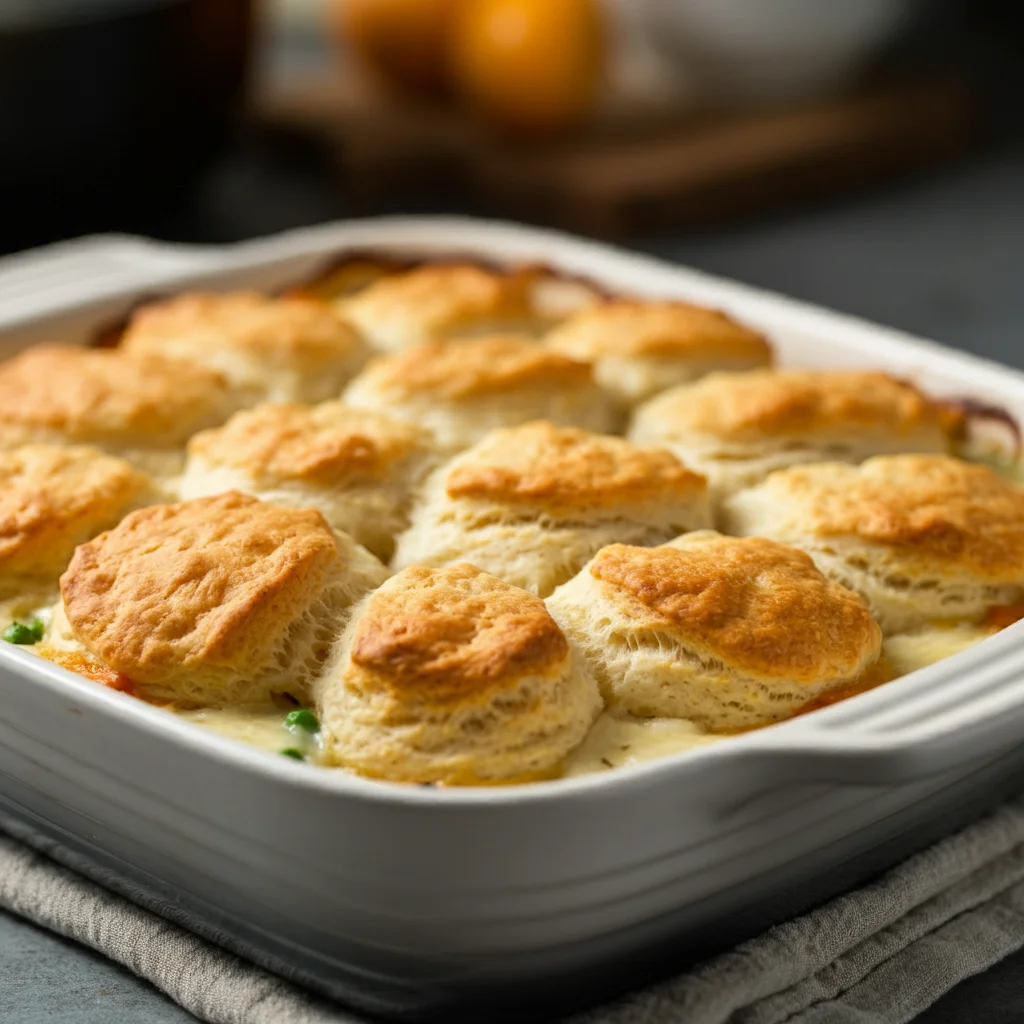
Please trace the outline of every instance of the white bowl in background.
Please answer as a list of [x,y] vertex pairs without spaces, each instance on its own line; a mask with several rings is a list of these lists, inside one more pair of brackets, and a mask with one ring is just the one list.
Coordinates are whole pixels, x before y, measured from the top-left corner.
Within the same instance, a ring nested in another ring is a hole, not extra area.
[[807,98],[831,92],[847,84],[871,58],[897,35],[909,17],[913,0],[695,0],[643,0],[651,40],[706,101],[769,102]]

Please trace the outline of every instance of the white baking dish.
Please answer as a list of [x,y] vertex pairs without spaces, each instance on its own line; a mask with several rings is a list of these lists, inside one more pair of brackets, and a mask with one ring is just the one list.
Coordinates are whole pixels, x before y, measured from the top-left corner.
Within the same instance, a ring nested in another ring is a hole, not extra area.
[[[422,1017],[472,999],[513,1011],[543,995],[572,1004],[599,997],[672,959],[702,955],[865,875],[982,807],[1024,776],[1024,623],[943,662],[824,711],[644,766],[591,777],[501,789],[441,790],[381,784],[276,758],[209,733],[153,707],[65,672],[9,645],[0,645],[0,810],[4,826],[105,882],[285,974],[370,1009]],[[769,332],[785,363],[885,366],[943,394],[971,395],[1024,415],[1024,375],[884,329],[683,269],[551,233],[465,220],[393,219],[326,226],[226,248],[184,248],[119,237],[87,239],[0,261],[0,337],[9,350],[45,337],[69,337],[124,311],[141,295],[192,285],[273,287],[299,280],[340,250],[370,247],[413,253],[472,253],[494,260],[542,260],[622,292],[682,297],[723,307]]]

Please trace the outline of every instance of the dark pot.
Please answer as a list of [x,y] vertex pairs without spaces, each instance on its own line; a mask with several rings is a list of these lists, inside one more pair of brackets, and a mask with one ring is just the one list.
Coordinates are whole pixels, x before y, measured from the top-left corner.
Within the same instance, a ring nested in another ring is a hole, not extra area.
[[249,50],[252,0],[0,0],[0,244],[7,248],[85,231],[127,226],[181,200],[228,137],[243,96]]

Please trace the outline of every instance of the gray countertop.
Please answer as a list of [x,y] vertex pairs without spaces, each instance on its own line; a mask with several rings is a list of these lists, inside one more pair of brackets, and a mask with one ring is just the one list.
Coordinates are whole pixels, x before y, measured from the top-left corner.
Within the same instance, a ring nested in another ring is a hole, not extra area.
[[[670,259],[884,323],[1017,366],[1024,364],[1024,152],[1013,151],[964,164],[936,176],[815,209],[689,236],[640,239],[635,246]],[[143,1024],[176,1024],[192,1019],[144,982],[90,952],[8,916],[0,915],[0,1020],[7,1024],[104,1024],[120,1020]],[[219,205],[219,235],[263,233],[295,224],[344,215],[345,207],[326,192],[302,186],[276,188],[277,203],[262,202],[271,181],[264,172],[241,164],[227,167],[208,198]],[[975,1020],[996,1024],[1024,1019],[1023,955],[1018,955],[947,994],[919,1023],[930,1024]],[[267,211],[263,223],[252,222],[252,209]]]
[[641,246],[664,257],[892,326],[1013,365],[1024,366],[1024,152],[1012,152],[949,170],[938,176],[799,215],[688,238],[650,240]]

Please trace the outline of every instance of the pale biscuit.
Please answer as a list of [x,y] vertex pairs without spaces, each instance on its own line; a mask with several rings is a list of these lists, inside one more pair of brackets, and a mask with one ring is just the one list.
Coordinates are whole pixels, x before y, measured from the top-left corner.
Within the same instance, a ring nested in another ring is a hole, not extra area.
[[[287,290],[284,294],[319,298],[326,301],[345,300],[363,291],[370,285],[386,277],[402,276],[429,266],[436,268],[429,275],[420,274],[389,290],[396,295],[415,294],[423,278],[444,284],[454,282],[453,289],[459,291],[459,282],[474,280],[465,271],[465,265],[458,265],[453,273],[451,262],[412,263],[371,251],[362,251],[343,256],[301,284]],[[504,286],[510,290],[521,289],[525,294],[531,325],[536,321],[538,328],[547,327],[604,300],[604,293],[597,285],[585,279],[566,274],[545,265],[526,264],[499,272],[475,265],[471,270],[482,270],[491,277],[505,278]]]
[[698,530],[661,547],[643,548],[614,544],[601,550],[580,573],[549,596],[547,606],[568,637],[583,650],[608,702],[640,717],[684,717],[713,732],[729,732],[760,726],[787,718],[827,695],[856,689],[879,657],[882,636],[865,603],[856,594],[825,578],[805,553],[763,538],[738,539]]
[[990,469],[938,454],[875,457],[856,467],[837,462],[795,467],[772,474],[762,485],[734,496],[724,507],[723,525],[732,532],[774,537],[808,551],[824,573],[864,595],[887,634],[923,627],[936,620],[978,620],[993,606],[1019,603],[1024,597],[1024,493]]
[[352,296],[379,279],[408,269],[407,262],[370,251],[349,253],[322,267],[312,276],[286,290],[284,294],[289,296],[308,297],[332,302]]
[[180,467],[185,442],[194,432],[223,422],[239,407],[239,400],[219,374],[202,367],[185,365],[151,356],[131,356],[119,351],[83,349],[71,346],[47,345],[33,347],[0,364],[0,449],[31,443],[67,443],[95,445],[157,474]]
[[345,401],[353,406],[385,412],[429,429],[442,447],[454,450],[470,446],[492,429],[539,419],[604,432],[615,426],[615,416],[608,398],[594,382],[591,365],[547,350],[527,337],[497,336],[464,341],[438,341],[416,346],[373,361],[346,389]]
[[636,442],[666,445],[707,478],[715,500],[762,481],[772,471],[796,464],[821,461],[858,462],[873,455],[909,452],[935,453],[950,450],[949,413],[909,383],[878,371],[779,370],[734,374],[713,374],[693,384],[671,389],[639,408],[628,436]]
[[547,346],[570,357],[594,362],[597,382],[628,409],[668,388],[700,378],[713,371],[741,371],[771,365],[773,351],[763,335],[720,311],[676,301],[613,300],[587,309],[567,319],[545,337]]
[[380,279],[351,297],[338,303],[337,307],[380,352],[392,352],[442,338],[477,336],[511,331],[532,333],[547,326],[534,308],[531,298],[531,275],[500,272],[468,264],[431,264]]
[[369,354],[366,344],[330,303],[300,297],[272,297],[246,291],[223,294],[189,293],[143,306],[135,312],[121,342],[124,351],[158,356],[204,366],[222,373],[232,386],[246,394],[249,401],[314,402],[336,397],[345,383],[359,371]]
[[332,527],[348,534],[380,558],[389,559],[397,535],[407,527],[412,493],[439,458],[429,435],[418,428],[377,413],[350,408],[337,401],[318,405],[268,404],[238,413],[222,427],[198,434],[189,442],[186,468],[180,482],[181,498],[188,499],[237,490],[280,505],[318,508]]
[[358,607],[344,639],[316,687],[326,755],[331,761],[363,774],[392,781],[464,785],[519,781],[549,775],[583,739],[602,707],[598,686],[539,599],[470,565],[460,564],[445,568],[410,567],[392,578]]
[[117,523],[125,513],[152,497],[151,482],[129,463],[90,447],[43,445],[38,443],[0,452],[0,597],[55,584],[71,558],[76,546]]
[[618,539],[641,545],[660,544],[685,531],[710,525],[705,482],[665,450],[639,447],[621,439],[541,422],[495,431],[431,475],[413,512],[411,528],[400,538],[392,564],[397,568],[417,564],[438,566],[469,560],[504,580],[543,596],[574,574],[598,549]]
[[308,699],[310,682],[345,623],[350,606],[388,576],[382,564],[347,536],[331,530],[319,511],[281,508],[237,492],[173,505],[156,505],[131,513],[112,530],[79,547],[60,582],[64,609],[74,637],[93,658],[132,681],[136,693],[147,699],[189,706],[219,706],[256,703],[285,692],[300,701]]

